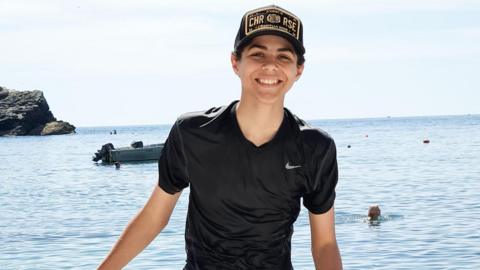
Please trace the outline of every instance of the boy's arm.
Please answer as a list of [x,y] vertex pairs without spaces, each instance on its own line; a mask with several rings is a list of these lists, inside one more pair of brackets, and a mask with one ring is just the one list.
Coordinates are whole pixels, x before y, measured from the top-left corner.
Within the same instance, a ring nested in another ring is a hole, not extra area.
[[314,214],[309,211],[309,217],[311,232],[311,249],[314,262],[316,269],[329,270],[342,270],[342,263],[336,239],[335,231],[334,210],[332,206],[331,209],[325,213],[321,214]]
[[126,265],[148,245],[163,229],[167,225],[177,201],[181,194],[181,191],[172,195],[164,191],[157,185],[148,201],[142,209],[130,222],[108,255],[101,264],[98,269],[120,269]]

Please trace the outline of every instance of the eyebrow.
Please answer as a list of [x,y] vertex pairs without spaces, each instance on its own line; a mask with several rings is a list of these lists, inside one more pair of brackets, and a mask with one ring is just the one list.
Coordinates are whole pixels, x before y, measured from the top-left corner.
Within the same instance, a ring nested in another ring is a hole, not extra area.
[[[248,51],[254,48],[258,48],[260,49],[267,50],[267,47],[259,44],[255,44],[255,43],[251,45],[249,49],[248,47]],[[292,52],[290,53],[295,54],[293,50],[289,48],[285,47],[284,47],[277,49],[277,51],[282,52]]]

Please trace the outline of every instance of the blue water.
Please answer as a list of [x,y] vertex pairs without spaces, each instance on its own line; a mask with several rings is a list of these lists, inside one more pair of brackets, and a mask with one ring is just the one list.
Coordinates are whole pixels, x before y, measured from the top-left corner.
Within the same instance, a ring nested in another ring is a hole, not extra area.
[[[337,144],[340,179],[337,189],[336,212],[336,232],[345,269],[480,269],[480,115],[461,116],[311,121],[310,123],[327,131],[335,138]],[[77,128],[77,135],[37,137],[0,137],[0,269],[94,269],[108,252],[128,222],[146,201],[156,183],[157,163],[123,164],[119,170],[112,166],[97,165],[91,161],[91,155],[103,144],[111,142],[116,146],[124,146],[135,140],[141,140],[146,144],[164,142],[170,126],[127,126],[123,127]],[[187,187],[179,200],[169,224],[149,247],[132,261],[126,269],[182,269],[186,257],[183,237],[189,189]],[[307,209],[303,208],[296,223],[292,243],[292,259],[295,269],[314,269],[310,251],[310,233]],[[371,223],[364,219],[370,204],[380,204],[383,216],[380,221]],[[431,140],[430,144],[423,144],[425,137]],[[118,135],[108,134],[115,128]]]

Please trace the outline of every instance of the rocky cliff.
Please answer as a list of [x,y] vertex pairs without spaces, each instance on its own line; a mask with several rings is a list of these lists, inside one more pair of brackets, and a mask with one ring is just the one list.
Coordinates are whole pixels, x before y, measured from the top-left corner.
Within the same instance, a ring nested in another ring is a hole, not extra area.
[[20,91],[10,90],[4,87],[0,87],[0,136],[9,135],[9,136],[22,135],[55,135],[75,133],[75,127],[67,122],[57,120],[53,115],[44,96],[42,91],[37,90],[29,91]]

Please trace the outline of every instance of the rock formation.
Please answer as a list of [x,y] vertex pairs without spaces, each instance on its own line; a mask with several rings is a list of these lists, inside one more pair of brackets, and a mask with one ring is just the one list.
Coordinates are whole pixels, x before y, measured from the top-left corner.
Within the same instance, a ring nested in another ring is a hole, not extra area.
[[10,90],[4,87],[0,87],[0,136],[9,135],[7,136],[24,135],[54,135],[75,133],[75,127],[67,122],[59,121],[55,118],[50,110],[42,91],[38,90],[28,91],[20,91]]

